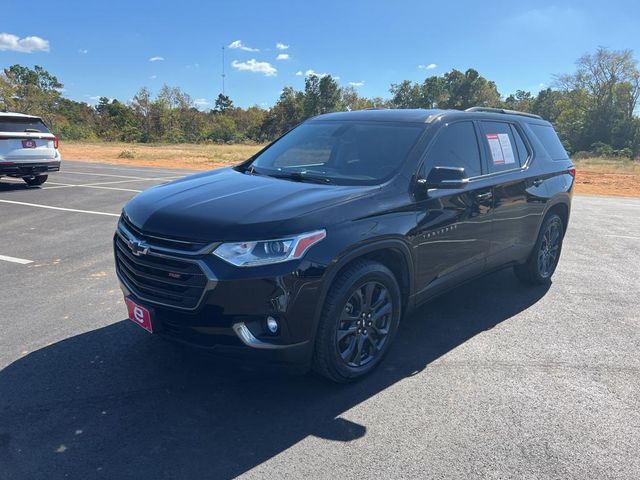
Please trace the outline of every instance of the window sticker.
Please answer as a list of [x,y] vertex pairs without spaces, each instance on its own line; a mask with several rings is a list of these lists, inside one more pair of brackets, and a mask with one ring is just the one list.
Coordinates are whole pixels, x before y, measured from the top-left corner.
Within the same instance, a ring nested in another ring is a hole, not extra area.
[[486,134],[486,136],[490,149],[493,165],[515,164],[515,160],[514,151],[508,134],[504,133],[498,134]]

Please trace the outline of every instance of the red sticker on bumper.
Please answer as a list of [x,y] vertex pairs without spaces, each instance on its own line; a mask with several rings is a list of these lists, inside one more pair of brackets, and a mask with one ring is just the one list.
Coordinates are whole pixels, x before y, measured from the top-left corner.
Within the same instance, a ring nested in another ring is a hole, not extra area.
[[151,316],[149,310],[137,304],[129,298],[125,298],[125,302],[127,306],[129,319],[152,334],[153,332],[153,327],[151,321]]

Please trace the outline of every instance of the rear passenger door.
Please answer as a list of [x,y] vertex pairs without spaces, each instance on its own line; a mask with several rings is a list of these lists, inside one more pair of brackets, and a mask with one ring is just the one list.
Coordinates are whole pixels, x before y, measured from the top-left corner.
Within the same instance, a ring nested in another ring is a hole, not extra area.
[[528,178],[527,169],[531,151],[519,126],[515,123],[503,121],[483,121],[478,122],[481,134],[481,144],[485,154],[485,169],[493,187],[493,230],[490,255],[487,261],[488,268],[520,259],[529,251],[535,239],[531,236],[544,209],[544,196],[537,196],[531,193],[532,179]]
[[413,237],[416,266],[417,301],[421,302],[436,293],[482,272],[490,249],[491,233],[490,213],[492,204],[491,187],[484,184],[481,150],[476,127],[472,121],[459,121],[441,127],[428,149],[418,174],[418,178],[426,178],[432,167],[463,167],[470,180],[467,186],[461,189],[431,189],[416,200],[417,226]]

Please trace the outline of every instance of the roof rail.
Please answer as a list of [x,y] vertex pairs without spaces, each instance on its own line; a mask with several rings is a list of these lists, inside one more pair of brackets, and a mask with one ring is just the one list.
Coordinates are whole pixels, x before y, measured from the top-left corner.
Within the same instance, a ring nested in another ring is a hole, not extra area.
[[477,112],[498,113],[523,116],[532,118],[541,119],[543,118],[538,115],[530,113],[511,110],[499,108],[481,107],[472,107],[465,110],[465,112]]

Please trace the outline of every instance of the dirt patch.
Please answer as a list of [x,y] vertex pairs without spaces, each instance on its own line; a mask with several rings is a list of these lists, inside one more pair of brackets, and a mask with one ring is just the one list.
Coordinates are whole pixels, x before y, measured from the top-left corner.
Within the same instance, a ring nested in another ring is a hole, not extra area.
[[640,196],[640,175],[634,174],[607,173],[603,172],[583,171],[577,170],[574,193],[581,194],[604,195],[629,196]]
[[116,143],[85,143],[65,142],[61,144],[60,149],[63,160],[79,160],[97,163],[109,163],[133,166],[150,166],[162,168],[184,168],[198,170],[203,170],[236,164],[246,160],[263,147],[262,145],[175,144],[138,144]]

